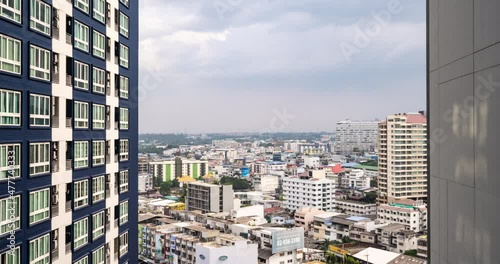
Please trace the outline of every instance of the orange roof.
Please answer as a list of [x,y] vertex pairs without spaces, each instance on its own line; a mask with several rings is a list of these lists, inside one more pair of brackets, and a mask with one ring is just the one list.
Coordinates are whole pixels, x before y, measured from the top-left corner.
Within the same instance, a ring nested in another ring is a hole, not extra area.
[[185,175],[179,178],[178,179],[179,182],[192,182],[197,181],[189,176]]
[[337,174],[346,170],[343,168],[342,168],[341,164],[336,164],[336,165],[332,167],[332,172],[335,174]]

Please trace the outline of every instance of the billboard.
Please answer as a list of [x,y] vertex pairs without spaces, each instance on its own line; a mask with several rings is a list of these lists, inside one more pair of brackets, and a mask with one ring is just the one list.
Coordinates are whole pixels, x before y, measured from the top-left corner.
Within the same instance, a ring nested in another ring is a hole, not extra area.
[[299,227],[285,230],[274,231],[272,235],[272,254],[277,253],[294,250],[296,249],[300,249],[304,247],[304,227]]
[[250,174],[250,169],[247,167],[242,167],[241,170],[241,176],[244,177],[248,177]]

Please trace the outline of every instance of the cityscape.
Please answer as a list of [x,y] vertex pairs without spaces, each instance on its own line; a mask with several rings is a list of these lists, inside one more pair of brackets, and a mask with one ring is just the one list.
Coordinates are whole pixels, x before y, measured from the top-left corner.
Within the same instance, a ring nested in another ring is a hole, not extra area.
[[327,0],[201,0],[197,1],[129,0],[1,0],[0,5],[0,264],[156,264],[470,264],[499,264],[497,210],[500,206],[496,163],[498,141],[493,139],[499,130],[496,122],[500,98],[495,91],[500,86],[498,13],[500,4],[497,0],[432,0],[422,1],[384,0],[343,2]]

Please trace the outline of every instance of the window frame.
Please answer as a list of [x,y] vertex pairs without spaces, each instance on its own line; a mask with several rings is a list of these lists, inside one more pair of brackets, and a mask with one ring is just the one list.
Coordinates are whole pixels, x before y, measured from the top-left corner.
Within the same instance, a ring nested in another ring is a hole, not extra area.
[[95,93],[104,95],[106,92],[106,83],[107,79],[106,75],[106,71],[100,68],[93,66],[92,69],[92,91]]
[[129,6],[129,0],[120,0],[120,4],[121,3],[128,8]]
[[[99,238],[105,235],[105,213],[103,210],[92,215],[92,240],[94,241]],[[99,222],[97,218],[101,218],[100,223],[103,223],[100,225],[95,224]]]
[[[93,12],[92,17],[96,20],[104,24],[106,23],[106,1],[104,0],[93,0]],[[95,8],[98,6],[99,2],[102,3],[102,8],[103,10],[101,11]],[[100,18],[101,17],[103,18]]]
[[[21,177],[21,143],[6,143],[4,144],[0,144],[0,181],[5,180],[9,180],[16,179]],[[9,154],[7,153],[14,151],[14,164],[9,164]],[[6,173],[11,172],[14,170],[14,175],[8,177]],[[5,164],[3,166],[2,163],[5,157]],[[13,150],[9,150],[10,147]]]
[[[1,261],[5,259],[5,263],[19,264],[21,263],[21,253],[20,246],[18,246],[13,249],[13,250],[10,249],[0,253],[0,262],[4,263],[4,262]],[[13,251],[14,253],[15,251],[15,257],[14,255]]]
[[[84,23],[77,21],[79,20],[74,20],[73,31],[74,41],[73,46],[74,48],[85,52],[89,52],[90,32],[90,28],[86,25]],[[75,4],[78,1],[80,0],[75,0]]]
[[[92,128],[95,129],[104,130],[106,127],[105,123],[106,121],[106,107],[105,105],[97,104],[93,104],[92,113]],[[101,117],[102,117],[102,119],[98,118]]]
[[[50,188],[47,188],[38,190],[29,193],[29,226],[39,223],[48,219],[50,219],[50,215],[51,197]],[[41,217],[40,219],[36,219],[37,217]],[[47,197],[41,197],[46,196]]]
[[90,68],[91,67],[87,64],[76,60],[74,62],[74,82],[73,86],[78,89],[87,90],[89,90]]
[[[51,65],[52,55],[50,51],[48,50],[32,44],[30,44],[30,54],[29,52],[30,62],[29,66],[30,72],[29,77],[36,80],[51,81]],[[43,77],[37,76],[39,73]]]
[[[125,68],[129,68],[129,60],[130,56],[129,47],[121,43],[120,42],[119,60],[119,65]],[[125,55],[126,53],[126,57]]]
[[[92,203],[96,203],[105,200],[105,176],[103,175],[101,176],[93,177],[92,180]],[[100,183],[98,182],[101,181]],[[99,188],[100,186],[100,190]]]
[[125,255],[128,251],[129,235],[128,231],[125,231],[125,232],[119,235],[119,257],[121,257]]
[[74,165],[75,169],[81,168],[85,168],[89,166],[89,160],[88,162],[89,156],[89,142],[87,141],[75,141],[74,144]]
[[[95,56],[104,60],[106,59],[106,50],[105,52],[106,46],[106,36],[98,31],[97,32],[94,28],[93,33],[93,49],[92,54]],[[101,45],[96,45],[96,44],[100,44]]]
[[88,264],[88,263],[89,258],[87,254],[86,256],[85,256],[81,258],[75,262],[73,263],[76,264]]
[[[30,167],[29,176],[35,176],[50,173],[51,153],[51,142],[34,142],[29,144],[29,169]],[[41,168],[42,170],[37,172],[37,169]]]
[[[52,11],[52,7],[48,4],[42,1],[38,0],[30,0],[30,29],[37,32],[50,37],[51,35]],[[42,16],[42,9],[45,16],[45,22],[41,18],[37,18],[36,15]],[[44,28],[42,29],[38,28],[38,26]]]
[[[105,164],[105,162],[106,141],[104,140],[96,140],[92,141],[92,165],[95,166],[100,166]],[[100,150],[101,151],[96,151],[96,150]]]
[[119,206],[119,224],[120,226],[128,222],[129,220],[129,201],[127,200],[125,201],[120,203]]
[[74,222],[73,225],[73,246],[74,250],[75,250],[84,246],[88,244],[89,242],[88,235],[89,237],[88,230],[89,228],[88,217],[84,218]]
[[119,129],[122,130],[128,130],[129,128],[129,110],[130,109],[121,107],[119,108],[120,112],[120,116],[119,114],[120,119],[119,124]]
[[128,161],[129,157],[129,140],[127,139],[120,139],[119,152],[119,161]]
[[[3,89],[0,89],[0,126],[13,126],[20,127],[22,120],[22,93],[19,91]],[[11,124],[5,123],[3,122],[4,118],[12,120]],[[5,103],[6,101],[8,105],[2,106],[3,99],[1,98],[5,98]],[[11,108],[10,103],[14,103]],[[17,104],[16,102],[17,99]]]
[[[51,127],[51,97],[46,95],[36,94],[30,94],[30,98],[29,123],[30,127]],[[37,124],[37,121],[43,121],[43,124]],[[43,101],[43,106],[41,105]]]
[[89,14],[90,8],[90,1],[88,0],[74,0],[74,4],[75,8],[76,8],[81,11],[85,13],[85,14]]
[[[15,195],[13,196],[9,196],[0,199],[0,237],[13,231],[21,229],[21,195]],[[12,206],[12,202],[10,201],[14,201],[17,205],[14,210],[16,211],[14,215],[15,215],[14,219],[10,219],[10,213],[8,213]],[[10,229],[14,221],[14,229]]]
[[125,13],[121,12],[119,14],[119,34],[127,38],[129,37],[130,22],[130,18]]
[[89,127],[89,104],[88,102],[78,101],[74,101],[74,127],[78,129],[88,129]]
[[[106,251],[104,246],[100,247],[92,252],[92,264],[103,264],[105,263],[106,255]],[[100,259],[97,258],[100,257]]]
[[[50,233],[48,233],[29,241],[28,249],[28,255],[29,263],[43,264],[47,264],[50,263],[51,241],[50,237]],[[41,250],[46,250],[46,252],[41,252]],[[46,243],[42,245],[41,243]],[[34,244],[38,244],[39,245],[34,245]],[[39,241],[44,240],[41,242]]]
[[[7,50],[3,49],[0,49],[0,71],[17,75],[22,75],[22,41],[4,34],[0,34],[0,47],[2,47],[2,42],[6,42],[5,46],[7,47]],[[12,66],[13,70],[8,70],[4,68],[8,66]],[[13,51],[10,50],[13,49]]]
[[123,170],[119,172],[119,191],[120,195],[122,193],[128,192],[129,188],[129,170]]
[[73,199],[74,209],[82,208],[89,205],[89,198],[88,179],[84,179],[86,180],[75,181],[73,185]]
[[119,94],[120,98],[127,99],[129,98],[129,78],[125,76],[121,75],[119,77],[119,82],[120,92]]
[[[22,18],[22,0],[13,0],[17,2],[17,7],[19,8],[16,8],[16,4],[15,2],[13,7],[4,4],[0,2],[0,17],[16,23],[21,24]],[[13,13],[14,15],[14,17],[13,18],[9,17],[5,14],[4,15],[4,10],[7,10]]]

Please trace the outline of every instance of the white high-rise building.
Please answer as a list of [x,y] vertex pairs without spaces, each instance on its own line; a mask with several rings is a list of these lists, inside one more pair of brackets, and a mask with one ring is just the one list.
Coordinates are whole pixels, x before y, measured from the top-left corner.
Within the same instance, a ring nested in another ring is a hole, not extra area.
[[289,177],[283,179],[283,183],[284,207],[291,210],[296,210],[302,207],[307,207],[314,208],[326,211],[332,211],[335,207],[335,184],[332,180],[314,178],[310,179],[301,179],[297,177]]
[[356,148],[365,151],[369,151],[376,148],[377,142],[378,121],[354,121],[347,119],[348,120],[338,121],[336,125],[336,136],[335,147],[334,149],[336,153],[344,154],[348,154]]
[[379,195],[377,199],[378,203],[387,203],[393,202],[397,199],[409,198],[410,199],[427,199],[427,121],[425,116],[421,113],[412,113],[410,114],[399,114],[387,116],[387,119],[379,124],[379,174],[378,181]]

